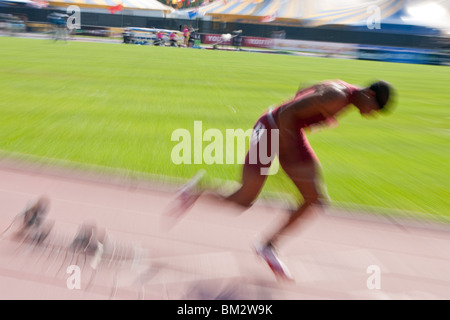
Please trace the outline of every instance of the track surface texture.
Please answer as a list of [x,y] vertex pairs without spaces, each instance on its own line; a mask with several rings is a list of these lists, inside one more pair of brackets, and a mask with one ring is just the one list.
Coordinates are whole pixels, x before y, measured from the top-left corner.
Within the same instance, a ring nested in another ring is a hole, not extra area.
[[[332,209],[300,222],[296,232],[285,236],[278,252],[296,279],[294,283],[278,282],[267,265],[253,253],[252,243],[259,237],[270,231],[286,214],[281,207],[259,203],[238,216],[231,207],[219,206],[201,198],[192,209],[172,226],[163,214],[175,196],[173,190],[132,179],[81,173],[74,170],[64,170],[41,166],[28,166],[2,160],[0,164],[0,231],[5,230],[30,201],[44,194],[51,200],[47,219],[55,224],[50,234],[40,245],[19,241],[13,237],[13,228],[2,236],[0,243],[0,299],[117,300],[209,300],[214,299],[277,300],[362,299],[366,300],[389,299],[450,299],[450,275],[448,268],[450,261],[450,234],[448,226],[409,220],[392,219],[385,216]],[[86,221],[94,221],[98,228],[105,231],[108,239],[101,259],[94,263],[94,257],[84,252],[72,253],[68,248],[81,224]]]

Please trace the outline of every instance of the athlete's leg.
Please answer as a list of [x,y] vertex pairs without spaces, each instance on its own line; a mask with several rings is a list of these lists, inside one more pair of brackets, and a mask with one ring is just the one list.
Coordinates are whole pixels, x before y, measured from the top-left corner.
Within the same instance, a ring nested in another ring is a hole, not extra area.
[[261,153],[265,156],[272,156],[272,133],[266,113],[255,124],[250,141],[250,145],[244,162],[241,181],[241,186],[234,192],[230,195],[226,196],[219,194],[216,192],[205,192],[205,196],[216,199],[224,200],[228,202],[236,204],[242,207],[249,207],[253,204],[260,193],[263,186],[267,178],[267,174],[266,174],[272,163],[273,158],[266,157],[263,162],[261,158]]
[[207,193],[204,195],[233,203],[246,208],[251,206],[257,198],[263,187],[267,177],[266,175],[261,175],[259,167],[249,165],[245,164],[243,167],[241,183],[240,187],[230,195],[225,196],[218,193]]
[[303,202],[298,209],[292,211],[288,218],[274,231],[272,235],[267,238],[267,245],[272,245],[278,242],[280,236],[281,236],[296,226],[299,218],[311,214],[317,209],[321,209],[326,199],[326,197],[322,183],[320,169],[320,165],[317,161],[313,160],[295,165],[287,165],[283,166],[284,170],[294,183],[303,197]]
[[[206,201],[211,201],[213,205],[234,205],[229,209],[238,209],[239,213],[251,206],[254,202],[259,194],[265,182],[267,176],[260,174],[260,170],[253,166],[244,165],[243,169],[241,186],[230,195],[223,195],[222,193],[210,190],[198,190],[197,186],[202,175],[199,173],[186,183],[178,193],[174,201],[171,203],[166,212],[166,216],[171,218],[177,220],[189,210],[200,197]],[[173,224],[174,220],[170,222]]]
[[293,210],[290,216],[277,227],[266,239],[259,243],[256,243],[255,248],[258,255],[264,259],[277,278],[292,281],[293,277],[288,268],[279,257],[276,249],[280,236],[284,235],[289,230],[295,225],[298,219],[308,213],[313,206],[320,203],[320,192],[318,186],[316,171],[317,169],[314,161],[302,162],[301,165],[288,165],[280,161],[280,163],[287,174],[295,184],[304,198],[304,202],[297,210]]
[[[169,210],[169,215],[176,216],[180,216],[194,205],[193,204],[201,197],[205,200],[212,200],[215,204],[219,202],[238,205],[240,210],[250,207],[255,201],[262,189],[267,177],[265,173],[271,165],[272,158],[264,158],[263,162],[260,157],[260,148],[263,148],[261,152],[262,154],[265,150],[267,154],[272,155],[271,150],[271,130],[265,130],[270,127],[265,114],[256,123],[253,130],[249,148],[243,167],[241,185],[236,191],[229,195],[224,195],[216,191],[202,190],[198,190],[199,174],[195,176],[187,183],[183,186],[177,196],[176,200]],[[267,145],[260,146],[262,142],[267,143]]]

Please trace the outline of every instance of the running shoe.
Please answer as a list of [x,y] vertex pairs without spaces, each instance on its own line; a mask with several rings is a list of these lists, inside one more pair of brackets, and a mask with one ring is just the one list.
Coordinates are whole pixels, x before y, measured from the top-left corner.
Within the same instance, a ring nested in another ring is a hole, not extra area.
[[284,263],[279,258],[274,247],[269,245],[264,246],[260,244],[255,244],[255,250],[258,256],[260,256],[268,265],[278,280],[290,281],[294,281],[294,279],[290,272]]
[[199,197],[201,193],[196,190],[199,182],[204,175],[206,171],[202,170],[194,175],[190,180],[179,189],[174,200],[171,204],[167,212],[167,215],[172,218],[181,218],[194,204]]

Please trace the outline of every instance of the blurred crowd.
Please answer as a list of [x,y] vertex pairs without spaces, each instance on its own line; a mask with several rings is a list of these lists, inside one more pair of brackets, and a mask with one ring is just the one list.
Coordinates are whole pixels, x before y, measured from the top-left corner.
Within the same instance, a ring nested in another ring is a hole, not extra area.
[[26,25],[24,21],[18,16],[17,16],[10,14],[2,14],[4,13],[0,14],[0,32],[10,34],[12,34],[26,31]]

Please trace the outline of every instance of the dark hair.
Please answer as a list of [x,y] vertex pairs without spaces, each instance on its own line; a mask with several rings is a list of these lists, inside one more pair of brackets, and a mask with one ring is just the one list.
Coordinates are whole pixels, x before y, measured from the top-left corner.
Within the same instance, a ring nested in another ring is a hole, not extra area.
[[369,89],[375,92],[376,96],[375,97],[376,100],[380,110],[384,110],[388,103],[392,94],[392,86],[387,82],[382,80],[374,83],[370,85]]

